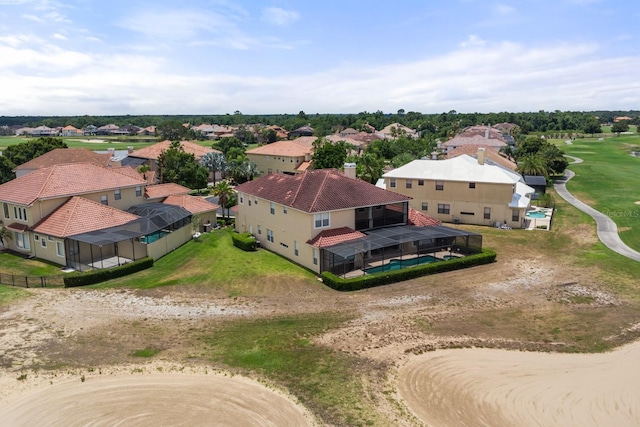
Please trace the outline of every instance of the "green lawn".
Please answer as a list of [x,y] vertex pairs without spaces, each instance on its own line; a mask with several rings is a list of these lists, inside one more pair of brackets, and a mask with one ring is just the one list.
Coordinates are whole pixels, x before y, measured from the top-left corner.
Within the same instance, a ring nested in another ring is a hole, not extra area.
[[0,252],[0,272],[4,274],[12,274],[26,276],[49,276],[62,274],[61,271],[60,266],[45,262],[46,261],[25,258],[21,256],[3,251],[4,252]]
[[30,293],[22,289],[4,285],[0,285],[0,307],[7,305],[9,305],[15,301],[21,298],[27,297],[31,295]]
[[621,239],[628,245],[636,250],[640,250],[640,204],[635,204],[640,198],[639,174],[640,168],[640,159],[629,155],[632,150],[640,151],[640,136],[636,135],[622,135],[624,136],[607,138],[602,141],[596,139],[578,139],[571,145],[560,145],[566,154],[581,158],[585,163],[568,166],[577,175],[566,186],[573,194],[599,211],[609,215],[618,225]]
[[230,238],[231,228],[201,235],[199,240],[194,240],[158,260],[151,269],[135,274],[135,280],[126,277],[106,282],[97,287],[127,286],[140,289],[171,285],[196,285],[216,287],[232,295],[240,295],[253,294],[265,286],[279,287],[284,282],[300,282],[314,285],[318,283],[313,273],[273,253],[263,250],[247,253],[234,247]]

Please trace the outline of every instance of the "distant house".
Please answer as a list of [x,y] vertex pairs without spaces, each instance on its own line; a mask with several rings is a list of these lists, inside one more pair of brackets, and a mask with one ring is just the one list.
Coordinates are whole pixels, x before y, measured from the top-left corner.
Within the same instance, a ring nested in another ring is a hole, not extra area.
[[[129,160],[127,162],[132,164],[136,164],[136,167],[142,164],[148,165],[151,172],[156,172],[158,169],[157,161],[162,152],[166,151],[170,148],[172,141],[167,140],[130,152],[128,155]],[[202,157],[208,153],[221,153],[221,151],[212,148],[206,147],[196,143],[188,141],[180,141],[180,144],[184,151],[194,155],[195,160],[199,162]],[[136,158],[140,161],[135,162]]]
[[465,154],[477,159],[479,151],[484,150],[485,162],[487,164],[503,167],[514,172],[518,165],[512,160],[499,152],[493,147],[487,144],[483,144],[475,145],[471,144],[469,145],[462,145],[446,153],[447,158],[453,158]]
[[289,136],[290,138],[294,138],[312,136],[314,135],[314,130],[312,127],[308,126],[303,126],[301,127],[290,132],[289,131]]
[[352,136],[357,134],[359,132],[358,131],[352,128],[346,128],[336,133],[341,137],[352,137]]
[[317,138],[309,136],[290,140],[278,141],[252,149],[246,151],[246,157],[257,165],[258,176],[274,173],[282,173],[292,175],[298,174],[303,172],[310,166],[313,154],[313,143]]
[[261,246],[318,273],[329,271],[342,276],[359,275],[389,266],[392,259],[401,260],[407,256],[417,260],[423,255],[451,249],[458,244],[469,252],[481,250],[481,236],[441,226],[440,222],[408,208],[409,197],[379,188],[355,177],[355,167],[346,167],[347,175],[335,169],[312,170],[295,176],[274,173],[237,186],[238,201],[235,227],[237,231],[251,233],[261,242]]
[[614,118],[614,122],[626,121],[630,121],[634,119],[633,118],[628,116],[619,116]]
[[152,136],[156,134],[156,126],[150,126],[139,130],[137,133],[138,135],[147,136]]
[[41,125],[31,130],[30,135],[33,137],[41,137],[58,136],[59,134],[57,130],[43,125]]
[[17,136],[27,135],[31,135],[32,132],[34,128],[26,127],[20,127],[14,131],[14,134]]
[[61,135],[65,137],[81,136],[85,133],[83,131],[78,129],[71,125],[70,125],[63,127],[61,131]]
[[505,168],[488,164],[485,160],[485,153],[480,150],[477,160],[464,154],[454,158],[443,160],[415,160],[401,167],[383,174],[385,188],[403,194],[412,198],[411,207],[444,222],[483,225],[493,225],[498,222],[504,223],[513,228],[523,228],[525,212],[530,208],[531,198],[535,190],[526,184],[522,176]]
[[113,135],[120,130],[120,127],[114,124],[106,124],[108,125],[101,126],[96,129],[95,134],[98,135]]
[[289,132],[285,129],[279,126],[276,125],[266,126],[265,130],[274,130],[276,133],[278,139],[287,139],[289,136]]
[[402,135],[404,135],[410,138],[418,138],[418,133],[414,130],[409,128],[399,123],[392,123],[376,133],[386,139],[393,139],[397,138]]
[[442,146],[446,151],[447,153],[458,148],[471,145],[475,147],[480,146],[488,147],[497,151],[508,145],[504,137],[500,134],[500,138],[490,138],[490,133],[487,129],[484,135],[474,134],[467,136],[459,135],[443,143]]

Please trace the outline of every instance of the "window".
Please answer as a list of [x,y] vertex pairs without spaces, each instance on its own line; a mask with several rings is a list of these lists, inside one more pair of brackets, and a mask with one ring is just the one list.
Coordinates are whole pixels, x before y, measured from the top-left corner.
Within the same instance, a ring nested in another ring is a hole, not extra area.
[[285,206],[283,206],[283,213],[286,214],[288,213],[287,207]]
[[42,238],[41,241],[41,245],[44,249],[45,248],[47,247],[47,243],[46,239]]
[[248,200],[248,206],[251,206],[252,204],[251,200]]
[[102,195],[101,198],[101,203],[104,205],[108,205],[108,196],[106,195]]
[[412,179],[406,179],[406,187],[407,189],[411,189],[412,187]]
[[298,242],[296,241],[294,241],[294,252],[295,256],[298,256],[299,255],[299,251]]
[[476,187],[476,183],[474,182],[470,182],[469,184],[469,188],[471,189],[475,189]]
[[323,213],[319,213],[314,215],[314,228],[320,228],[329,227],[330,223],[330,214],[327,212]]
[[258,225],[258,234],[261,235],[261,227],[262,226]]
[[267,239],[268,241],[273,243],[274,241],[273,231],[269,229],[267,229]]
[[254,198],[254,204],[257,205],[258,205],[258,200]]
[[9,207],[7,203],[3,203],[4,217],[8,219],[9,217],[10,219],[9,208]]
[[428,203],[426,202],[422,202],[421,206],[421,210],[426,211],[428,210]]
[[273,215],[275,215],[275,204],[272,202],[270,202],[270,213]]
[[35,234],[34,236],[34,240],[37,241],[39,241],[39,235]]
[[515,209],[513,210],[512,211],[512,221],[514,222],[518,222],[519,220],[519,210]]
[[390,188],[396,188],[396,182],[395,178],[390,178],[390,184],[389,182]]
[[436,191],[443,191],[444,187],[444,181],[436,181],[435,187]]
[[484,219],[491,219],[491,208],[489,207],[485,207],[484,210]]
[[47,240],[52,241],[54,241],[53,237],[49,236],[48,235]]
[[58,256],[63,257],[65,256],[64,251],[64,246],[63,242],[56,242],[56,251]]
[[424,184],[424,180],[420,179],[419,181],[418,179],[418,186],[423,186]]
[[17,219],[26,221],[27,219],[27,217],[26,208],[16,207],[14,205],[14,218]]
[[16,232],[15,235],[16,243],[17,247],[26,250],[30,250],[30,244],[29,237],[27,233],[22,233]]
[[319,257],[318,253],[318,249],[314,248],[313,251],[313,263],[314,265],[318,265],[318,257]]
[[121,190],[116,188],[115,193],[114,199],[116,200],[120,200],[121,198]]
[[[270,156],[268,155],[266,156],[265,157],[267,161],[270,160]],[[269,170],[269,173],[271,173],[271,170]]]
[[449,214],[450,212],[450,205],[448,204],[438,204],[438,213],[441,214]]
[[244,200],[242,193],[239,197],[240,204],[243,204],[243,200]]
[[141,186],[137,186],[136,189],[136,197],[141,197],[142,195],[142,188]]

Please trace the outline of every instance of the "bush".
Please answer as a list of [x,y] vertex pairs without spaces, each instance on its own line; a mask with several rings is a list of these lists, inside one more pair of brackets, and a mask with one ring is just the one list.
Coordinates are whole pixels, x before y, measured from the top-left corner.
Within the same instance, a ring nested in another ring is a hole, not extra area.
[[381,272],[354,278],[347,279],[341,278],[329,272],[324,272],[320,275],[326,285],[338,291],[352,291],[384,285],[412,279],[427,275],[451,271],[494,262],[496,258],[496,251],[485,249],[480,253],[459,258],[411,267],[393,271]]
[[91,270],[91,271],[79,273],[74,273],[64,277],[64,287],[72,287],[85,286],[100,283],[112,279],[128,275],[152,267],[154,262],[153,258],[147,257],[120,266],[108,269]]
[[257,251],[257,242],[254,236],[249,233],[241,233],[243,234],[236,233],[232,233],[232,239],[234,246],[245,251]]

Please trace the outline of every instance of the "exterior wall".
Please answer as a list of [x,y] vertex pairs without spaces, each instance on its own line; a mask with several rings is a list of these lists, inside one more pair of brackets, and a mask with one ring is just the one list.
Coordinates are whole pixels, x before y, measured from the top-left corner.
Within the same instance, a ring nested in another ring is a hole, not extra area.
[[258,172],[258,176],[262,176],[271,173],[286,173],[293,174],[297,173],[296,168],[305,161],[305,156],[277,156],[247,153],[247,158],[256,164]]
[[192,224],[188,224],[178,230],[176,230],[171,233],[152,243],[146,245],[147,247],[147,254],[155,260],[156,260],[181,246],[192,238]]
[[[410,202],[410,206],[414,209],[445,222],[459,222],[464,224],[487,225],[491,226],[497,221],[503,223],[505,222],[514,228],[522,228],[525,209],[519,209],[518,221],[512,221],[513,215],[513,209],[508,206],[512,199],[515,185],[509,184],[488,183],[476,182],[474,188],[470,188],[470,182],[450,181],[443,181],[443,190],[436,190],[436,180],[424,180],[423,185],[419,185],[419,179],[411,179],[411,188],[407,188],[407,179],[395,178],[396,186],[391,188],[391,178],[385,178],[386,189],[414,198]],[[438,213],[438,204],[449,205],[449,213]],[[485,208],[491,208],[489,218],[485,218]],[[422,209],[423,202],[427,202],[427,210]]]
[[118,250],[119,256],[130,259],[135,261],[136,260],[147,256],[147,245],[135,240],[134,239],[133,243],[129,240],[125,241],[118,242]]
[[[271,203],[267,200],[239,193],[238,198],[238,212],[236,216],[236,230],[241,233],[250,232],[260,241],[262,247],[279,254],[317,273],[320,271],[320,250],[306,243],[308,241],[324,230],[342,227],[355,228],[354,209],[330,212],[329,227],[314,229],[314,219],[315,215],[290,208],[284,214],[284,205],[274,204],[274,214],[271,213]],[[273,230],[273,242],[268,240],[268,230]],[[314,249],[317,250],[318,262],[314,265]],[[298,255],[295,254],[295,247],[297,241]]]
[[146,203],[144,196],[144,185],[141,185],[141,195],[136,197],[136,191],[135,187],[127,188],[120,188],[121,197],[119,201],[115,199],[115,189],[88,194],[79,195],[82,197],[101,204],[101,197],[106,194],[107,198],[108,206],[116,208],[116,209],[125,210],[132,206]]
[[[62,266],[66,265],[66,257],[64,239],[61,239],[54,237],[41,234],[31,233],[33,236],[33,244],[32,253],[36,258],[45,260]],[[62,256],[58,255],[57,248],[58,243],[62,244],[61,253]]]
[[211,225],[208,229],[209,232],[214,227],[215,227],[217,220],[217,215],[216,211],[210,211],[208,212],[204,212],[197,214],[199,216],[200,220],[200,224],[197,231],[203,232],[205,229],[204,225],[207,224],[211,224]]

